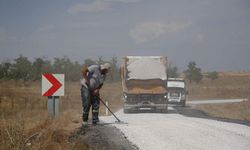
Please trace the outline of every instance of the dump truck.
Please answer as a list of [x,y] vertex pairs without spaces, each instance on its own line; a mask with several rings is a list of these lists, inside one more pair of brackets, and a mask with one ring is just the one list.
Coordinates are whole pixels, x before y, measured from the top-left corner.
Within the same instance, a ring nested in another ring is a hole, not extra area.
[[182,78],[168,78],[167,84],[168,94],[168,102],[169,104],[173,104],[177,105],[184,106],[186,105],[186,101],[188,97],[187,86],[186,88],[185,80]]
[[165,113],[168,109],[167,89],[166,85],[167,79],[167,57],[159,56],[124,56],[124,62],[121,68],[121,74],[123,91],[124,107],[124,113],[138,112],[139,111],[146,110]]

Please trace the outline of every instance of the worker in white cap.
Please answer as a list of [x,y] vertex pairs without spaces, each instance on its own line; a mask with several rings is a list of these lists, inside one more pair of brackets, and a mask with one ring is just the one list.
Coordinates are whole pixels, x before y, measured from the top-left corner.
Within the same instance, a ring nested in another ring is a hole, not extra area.
[[111,67],[112,66],[108,63],[103,63],[105,64],[98,65],[84,66],[82,70],[83,80],[82,78],[81,85],[81,95],[83,110],[82,118],[83,122],[82,124],[83,126],[87,126],[89,112],[91,105],[92,107],[92,124],[97,124],[95,123],[99,122],[99,116],[98,118],[99,112],[100,99],[99,96],[99,91],[102,87],[106,77],[106,75]]

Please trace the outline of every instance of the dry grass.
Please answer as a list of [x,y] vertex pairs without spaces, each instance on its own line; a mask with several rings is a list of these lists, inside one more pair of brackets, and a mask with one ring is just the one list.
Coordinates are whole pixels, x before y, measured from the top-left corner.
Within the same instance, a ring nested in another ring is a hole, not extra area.
[[250,100],[238,103],[226,104],[225,104],[201,105],[197,107],[199,109],[206,112],[207,113],[211,116],[222,118],[236,119],[239,120],[250,121]]
[[[11,81],[5,82],[1,81],[0,96],[1,100],[0,111],[0,125],[1,129],[0,136],[0,149],[46,149],[50,145],[57,144],[53,137],[54,133],[57,128],[55,121],[51,120],[48,116],[47,111],[47,99],[41,96],[39,83],[25,84],[21,82],[17,82]],[[30,141],[29,138],[32,134],[33,135],[37,133],[40,133],[35,137],[39,137],[34,141]]]
[[[76,128],[80,127],[81,120],[82,106],[80,96],[80,83],[66,82],[65,96],[60,98],[60,114],[59,118],[53,120],[48,116],[47,109],[47,98],[41,96],[41,82],[35,82],[23,84],[22,82],[8,81],[1,81],[0,94],[0,149],[76,149],[86,149],[85,145],[81,143],[77,143],[74,145],[68,142],[69,136]],[[121,95],[121,87],[120,83],[116,83],[112,84],[105,84],[101,92],[101,96],[104,101],[108,101],[112,110],[116,111],[122,106]],[[100,115],[105,115],[105,107],[101,105]]]
[[[188,85],[189,89],[189,98],[190,100],[201,99],[199,100],[206,99],[221,99],[240,98],[249,99],[250,95],[250,72],[230,72],[228,73],[221,73],[219,74],[219,78],[213,81],[211,81],[211,80],[204,78],[200,84],[193,83]],[[197,106],[197,108],[203,111],[204,111],[212,116],[223,118],[237,119],[242,120],[246,120],[250,121],[250,102],[248,101],[246,102],[237,103],[229,104],[213,104],[201,105]]]
[[189,98],[190,100],[203,99],[222,99],[227,98],[225,99],[234,98],[246,98],[250,96],[250,73],[242,73],[244,74],[236,73],[228,73],[230,74],[223,73],[219,73],[219,78],[213,81],[209,79],[205,78],[199,84],[193,83],[188,83]]
[[[100,94],[103,101],[108,101],[109,105],[109,106],[114,112],[122,108],[123,104],[122,97],[122,88],[121,83],[114,83],[112,84],[108,84],[104,85],[103,89],[102,89]],[[105,106],[101,105],[101,109],[100,113],[101,115],[105,115]]]

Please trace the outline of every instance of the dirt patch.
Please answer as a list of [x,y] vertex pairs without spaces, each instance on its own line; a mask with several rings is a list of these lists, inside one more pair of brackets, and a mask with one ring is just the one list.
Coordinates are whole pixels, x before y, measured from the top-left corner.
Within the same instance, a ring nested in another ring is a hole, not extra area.
[[74,149],[82,149],[84,145],[85,150],[86,149],[90,149],[105,150],[113,149],[120,150],[134,150],[139,149],[134,145],[128,141],[124,134],[118,129],[114,127],[106,125],[96,125],[94,126],[90,125],[89,127],[83,128],[79,128],[71,135],[69,140],[72,144]]

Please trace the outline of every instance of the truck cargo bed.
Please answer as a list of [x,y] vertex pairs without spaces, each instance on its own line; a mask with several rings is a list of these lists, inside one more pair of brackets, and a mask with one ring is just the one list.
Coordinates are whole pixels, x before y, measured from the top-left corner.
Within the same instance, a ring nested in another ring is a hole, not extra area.
[[131,79],[133,80],[129,80],[124,84],[122,84],[127,86],[123,87],[125,93],[134,94],[163,94],[167,92],[165,86],[163,82],[162,84],[162,80],[158,79],[144,80],[139,80]]

